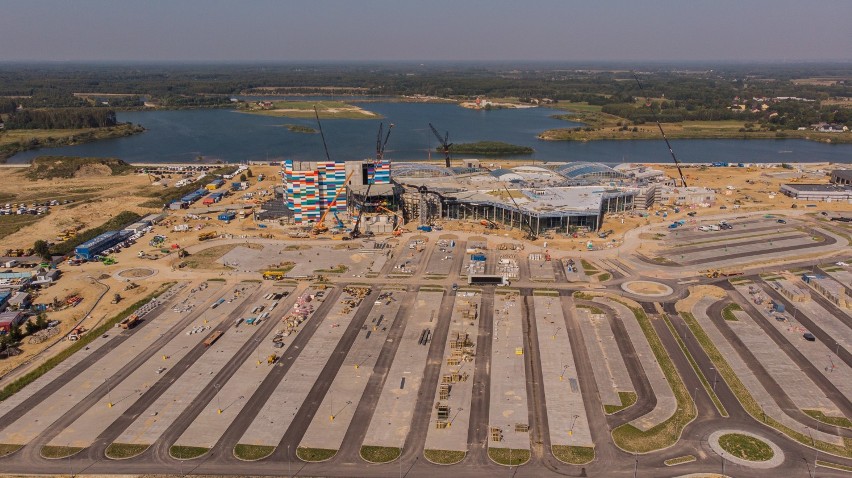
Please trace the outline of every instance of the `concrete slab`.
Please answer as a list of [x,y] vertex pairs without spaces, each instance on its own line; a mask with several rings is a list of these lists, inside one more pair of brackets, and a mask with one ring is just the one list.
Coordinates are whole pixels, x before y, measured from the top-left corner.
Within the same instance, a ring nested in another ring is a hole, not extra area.
[[560,297],[532,296],[535,314],[531,319],[536,321],[537,332],[542,373],[545,390],[545,401],[551,442],[553,445],[594,446],[591,435],[569,337],[566,331],[565,320]]
[[448,275],[452,273],[452,267],[456,256],[460,254],[464,254],[464,251],[456,241],[444,240],[438,240],[436,243],[428,261],[425,271],[426,274],[441,275]]
[[[698,301],[692,309],[692,314],[712,341],[753,397],[760,405],[766,415],[771,417],[794,430],[805,435],[808,435],[808,427],[790,417],[782,410],[742,359],[737,351],[724,337],[707,314],[707,309],[717,300],[711,297],[705,297]],[[825,433],[810,429],[815,439],[843,445],[842,438]]]
[[[468,452],[467,440],[468,436],[473,386],[473,378],[477,349],[477,328],[478,312],[481,305],[481,294],[477,292],[459,292],[456,296],[440,371],[441,377],[457,374],[461,375],[461,380],[451,384],[448,398],[442,400],[440,393],[443,378],[440,380],[434,393],[434,401],[447,406],[449,414],[446,421],[450,424],[444,428],[438,428],[439,412],[438,407],[433,407],[424,449],[450,450]],[[458,364],[451,365],[447,363],[452,356],[454,341],[461,346],[462,355]],[[465,318],[474,308],[477,312],[477,320],[471,317]],[[473,354],[464,354],[465,349]],[[466,334],[468,338],[467,342],[463,341]],[[431,392],[425,389],[424,393]]]
[[656,398],[656,406],[648,413],[630,422],[642,431],[646,431],[669,418],[674,414],[677,408],[677,403],[671,388],[651,349],[650,345],[632,311],[619,302],[603,298],[596,298],[595,301],[600,302],[614,309],[618,317],[622,322],[629,335],[639,360],[647,377]]
[[[0,433],[0,443],[27,443],[40,434],[72,407],[98,387],[104,385],[104,380],[119,371],[123,366],[150,346],[164,334],[188,316],[170,309],[162,313],[141,329],[122,332],[133,335],[82,373],[78,377],[61,388],[37,407],[25,414]],[[223,292],[223,284],[214,282],[205,289],[194,294],[185,291],[181,295],[192,301],[209,306],[212,301]],[[193,315],[199,315],[201,310],[197,310]]]
[[[812,299],[804,302],[795,302],[793,310],[787,311],[794,316],[799,313],[804,313],[818,327],[831,336],[836,343],[847,350],[852,350],[852,330],[848,327],[839,319],[825,309]],[[782,280],[767,282],[760,285],[765,288],[775,283],[789,287],[794,283],[785,279],[780,279]],[[805,342],[803,338],[801,341]]]
[[606,316],[598,314],[593,314],[587,309],[577,307],[576,312],[581,331],[585,339],[586,348],[591,360],[591,364],[602,404],[621,406],[621,401],[617,391],[635,391],[631,381],[625,364]]
[[527,255],[529,263],[530,281],[551,282],[555,281],[555,272],[550,262],[545,260],[545,253],[532,253]]
[[399,310],[406,291],[386,288],[381,291],[380,298],[387,294],[387,299],[377,301],[370,311],[365,324],[355,340],[310,424],[299,446],[327,449],[340,449],[345,435],[351,423],[360,400],[365,399],[372,401],[374,397],[363,397],[364,392],[382,349],[386,342],[389,330]]
[[[229,324],[231,320],[230,314],[242,304],[249,294],[257,289],[257,285],[250,284],[243,296],[229,304],[224,304],[196,319],[141,366],[121,382],[114,383],[107,378],[107,383],[110,387],[108,395],[99,403],[88,410],[73,423],[53,438],[48,444],[58,446],[67,445],[81,447],[89,446],[112,422],[123,414],[152,386],[164,375],[156,372],[161,369],[168,369],[179,361],[210,334],[210,329],[220,323]],[[159,400],[161,408],[148,408],[166,416],[154,418],[155,423],[159,418],[167,425],[178,415],[169,409],[170,403],[162,403],[162,395]],[[184,372],[180,378],[181,387],[192,387],[198,380],[193,376],[189,376]],[[227,343],[228,332],[217,343]],[[153,438],[146,441],[137,442],[148,444],[153,442]],[[188,334],[193,330],[200,331]]]
[[306,398],[316,379],[328,361],[355,315],[357,308],[344,312],[348,307],[341,301],[348,296],[343,293],[337,303],[333,305],[325,317],[321,317],[322,321],[308,344],[298,357],[287,375],[283,378],[238,443],[253,445],[277,446],[280,442]]
[[389,372],[363,443],[364,445],[403,448],[410,428],[415,406],[422,382],[430,344],[418,343],[425,329],[434,330],[440,308],[443,292],[421,291],[417,294],[415,306],[407,318],[399,347]]
[[[199,361],[193,364],[181,377],[179,385],[173,385],[165,392],[114,441],[119,443],[150,444],[157,440],[162,434],[186,408],[199,393],[214,379],[216,374],[230,361],[238,351],[246,345],[256,331],[256,326],[242,324],[236,328],[232,327],[212,346],[206,351]],[[258,360],[263,359],[262,365],[269,369],[264,356],[261,357],[259,348],[252,357],[256,364]],[[277,313],[265,319],[278,321],[286,311],[282,309],[275,309]],[[256,300],[246,306],[251,307],[262,303],[268,307],[272,301]],[[223,407],[220,395],[210,402],[218,408]],[[233,320],[244,314],[229,314],[228,320]],[[263,288],[260,294],[267,293],[269,289]],[[225,384],[220,382],[219,389]],[[288,292],[294,290],[289,287]]]
[[[176,445],[212,448],[222,436],[247,403],[249,398],[261,384],[272,368],[264,358],[273,353],[280,355],[285,348],[278,349],[273,347],[272,339],[281,330],[277,325],[261,342],[254,354],[247,358],[229,381],[220,388],[216,399],[210,401],[204,409],[176,441]],[[291,294],[288,300],[280,302],[280,313],[271,316],[269,320],[279,320],[289,312],[296,298],[303,292],[298,289]],[[289,345],[305,327],[306,321],[286,338],[285,344]],[[308,288],[306,293],[315,293],[316,289]]]
[[[798,350],[830,381],[843,393],[848,396],[852,396],[852,368],[848,367],[843,361],[835,358],[834,351],[826,344],[819,341],[811,342],[806,341],[802,338],[802,334],[805,330],[789,311],[782,314],[771,312],[766,299],[767,295],[763,292],[764,301],[762,305],[755,304],[755,308],[778,330],[792,343],[797,345]],[[748,290],[749,285],[736,285],[735,289],[745,298],[750,297]],[[786,319],[782,321],[776,320],[777,315]]]
[[490,381],[489,427],[501,429],[502,440],[496,441],[490,432],[489,437],[489,447],[501,448],[530,449],[529,426],[529,412],[527,401],[525,366],[524,360],[527,352],[523,337],[522,309],[523,305],[521,298],[517,293],[496,293],[494,303],[494,323],[492,339],[492,353]]
[[835,416],[841,412],[832,401],[826,397],[807,375],[801,371],[787,354],[780,353],[776,344],[754,321],[746,311],[735,311],[735,315],[739,320],[735,322],[731,321],[725,322],[738,336],[750,351],[761,363],[770,375],[784,390],[799,409],[815,409],[824,410],[827,414]]

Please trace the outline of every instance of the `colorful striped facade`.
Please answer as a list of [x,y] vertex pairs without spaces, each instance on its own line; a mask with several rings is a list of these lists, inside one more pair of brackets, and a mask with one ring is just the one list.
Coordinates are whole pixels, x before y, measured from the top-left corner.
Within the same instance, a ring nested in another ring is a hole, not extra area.
[[390,184],[391,165],[390,160],[383,159],[377,163],[374,163],[368,167],[368,184]]
[[341,212],[346,210],[346,196],[345,187],[333,205],[334,196],[340,188],[344,187],[346,175],[345,162],[340,161],[324,162],[295,162],[291,160],[286,160],[284,165],[287,196],[286,200],[287,206],[294,214],[294,222],[299,223],[319,220],[323,212],[330,208],[337,211]]

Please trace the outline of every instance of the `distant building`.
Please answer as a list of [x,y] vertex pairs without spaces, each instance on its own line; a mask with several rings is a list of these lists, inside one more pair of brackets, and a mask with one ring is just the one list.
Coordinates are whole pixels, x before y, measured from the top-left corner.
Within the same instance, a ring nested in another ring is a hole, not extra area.
[[690,205],[712,205],[715,201],[715,191],[711,189],[699,187],[680,187],[662,186],[655,189],[655,203],[662,205],[689,206]]
[[24,320],[24,313],[17,311],[13,312],[4,312],[0,313],[0,334],[7,334],[11,331],[12,327],[19,326]]
[[790,184],[783,184],[780,189],[783,194],[798,200],[833,202],[847,202],[852,203],[852,186],[845,185],[825,184],[809,184],[794,183]]
[[[347,174],[346,162],[340,161],[332,161],[310,162],[287,160],[284,163],[284,180],[286,188],[286,205],[293,213],[293,219],[295,223],[299,223],[319,220],[323,212],[328,210],[341,212],[346,210],[347,200],[346,186],[345,182]],[[378,168],[371,168],[370,177],[386,176],[389,183],[389,162],[386,174],[377,172]]]
[[831,183],[837,185],[845,185],[847,186],[852,185],[852,169],[841,169],[839,170],[835,170],[831,172]]

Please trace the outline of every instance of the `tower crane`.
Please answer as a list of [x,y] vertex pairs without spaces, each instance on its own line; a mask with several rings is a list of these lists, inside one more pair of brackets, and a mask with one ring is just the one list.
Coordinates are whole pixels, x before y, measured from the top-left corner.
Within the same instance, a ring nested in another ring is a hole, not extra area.
[[453,144],[448,142],[449,132],[446,132],[443,138],[434,126],[429,122],[429,126],[431,130],[440,143],[442,148],[441,150],[445,156],[445,165],[447,168],[451,168],[450,153],[450,149]]
[[[505,185],[504,188],[519,214],[520,221],[522,226],[524,226],[523,213],[519,206],[515,200],[511,193]],[[532,241],[536,241],[537,237],[536,233],[532,229],[531,221],[528,222],[527,227],[526,235],[525,239]]]
[[[383,123],[380,123],[376,140],[376,155],[373,167],[375,172],[376,166],[377,168],[383,158],[386,146],[394,124],[390,123],[383,141],[382,137],[383,129]],[[349,237],[353,239],[361,236],[360,228],[361,220],[366,208],[366,202],[375,179],[369,180],[363,201],[361,203],[359,212],[351,232]]]
[[[681,182],[683,187],[687,187],[687,184],[679,162],[665,133],[654,108],[651,107],[651,111],[656,123],[667,146],[672,157],[679,174]],[[641,92],[644,92],[642,85],[636,73],[632,74]],[[650,102],[648,106],[651,106]]]

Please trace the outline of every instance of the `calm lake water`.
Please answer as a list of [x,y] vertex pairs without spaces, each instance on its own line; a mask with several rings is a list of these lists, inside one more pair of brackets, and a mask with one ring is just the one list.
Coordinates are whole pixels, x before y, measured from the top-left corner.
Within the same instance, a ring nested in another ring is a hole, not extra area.
[[[432,159],[439,159],[433,150],[438,144],[428,127],[430,121],[441,131],[450,131],[450,141],[457,143],[492,140],[533,147],[536,152],[528,158],[540,161],[594,161],[607,163],[634,162],[671,162],[670,155],[662,140],[569,142],[551,142],[538,140],[535,135],[547,129],[580,125],[551,118],[558,110],[539,108],[475,111],[449,104],[366,102],[360,106],[384,116],[383,120],[322,120],[331,159],[356,160],[371,157],[375,154],[375,140],[379,121],[395,124],[385,155],[393,160],[428,160],[428,149],[433,148]],[[324,157],[320,135],[290,132],[283,124],[301,124],[316,128],[316,121],[253,115],[218,109],[120,112],[117,119],[143,125],[148,130],[140,135],[73,146],[27,151],[9,158],[9,163],[23,163],[45,154],[103,157],[117,157],[129,162],[192,162],[199,156],[233,162],[248,160],[316,160]],[[672,140],[672,145],[679,160],[683,162],[852,162],[852,145],[833,145],[802,140]]]

